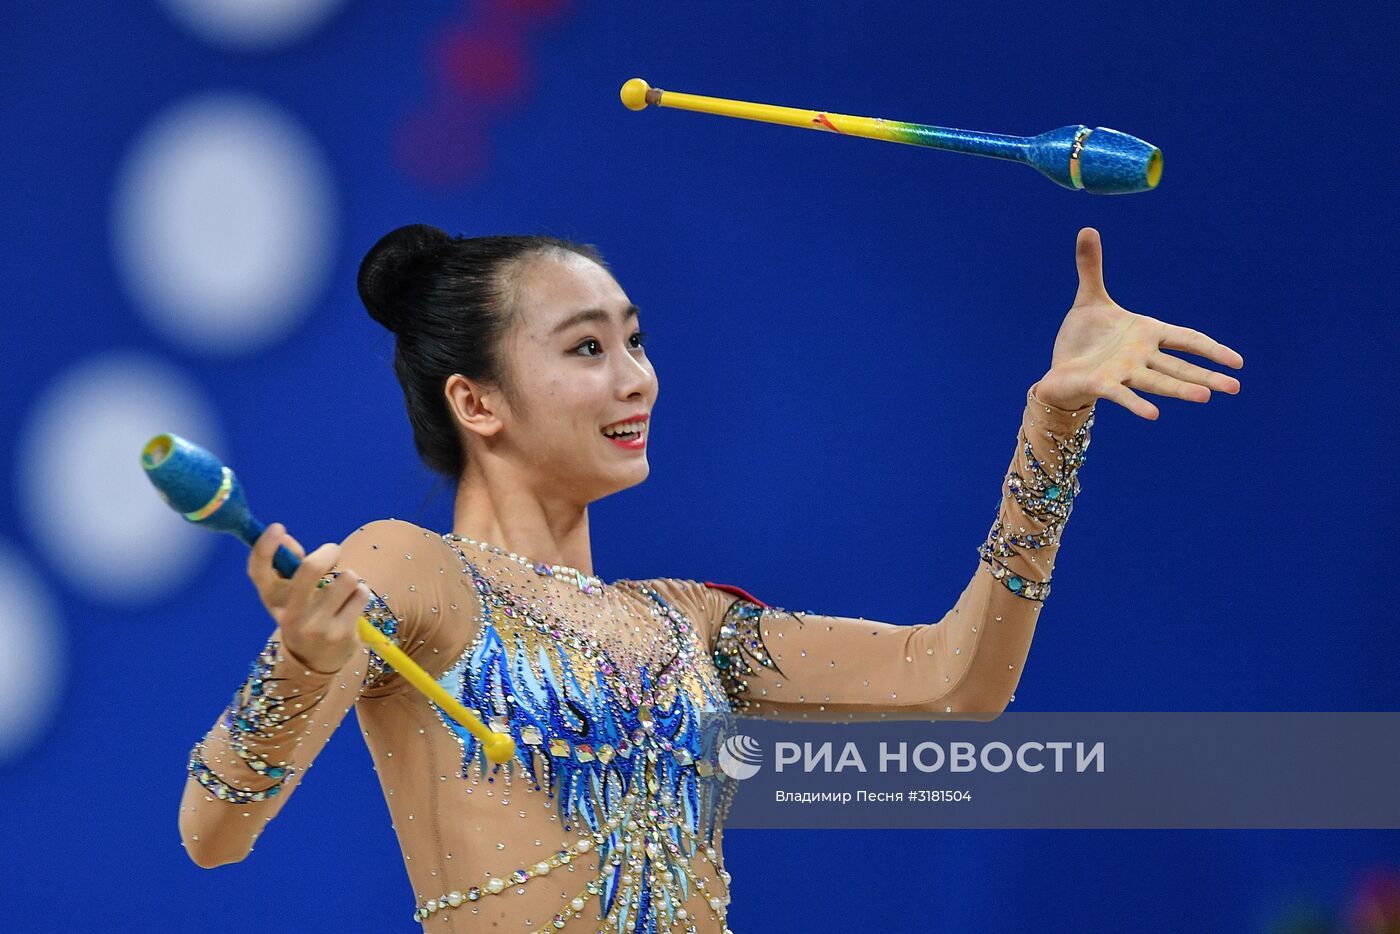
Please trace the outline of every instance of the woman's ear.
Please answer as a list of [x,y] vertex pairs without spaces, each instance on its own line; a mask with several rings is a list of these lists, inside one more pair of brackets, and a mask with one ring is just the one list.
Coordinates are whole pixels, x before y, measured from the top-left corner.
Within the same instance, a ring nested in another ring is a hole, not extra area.
[[490,437],[501,430],[503,423],[495,409],[499,403],[499,394],[460,374],[453,374],[447,380],[444,387],[444,393],[449,409],[458,425],[482,437]]

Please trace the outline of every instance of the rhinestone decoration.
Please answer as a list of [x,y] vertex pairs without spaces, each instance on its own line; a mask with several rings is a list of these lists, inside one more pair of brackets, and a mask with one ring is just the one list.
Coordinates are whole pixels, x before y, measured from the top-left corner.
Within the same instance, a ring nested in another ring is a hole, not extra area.
[[[737,588],[672,578],[607,582],[567,566],[545,564],[480,541],[386,519],[346,546],[347,562],[384,586],[364,613],[473,715],[516,741],[514,758],[490,764],[477,740],[368,649],[364,669],[318,678],[270,640],[217,725],[191,752],[188,772],[209,794],[183,824],[207,832],[256,834],[282,801],[259,811],[252,806],[287,793],[321,746],[299,743],[305,735],[324,743],[353,705],[380,777],[415,893],[413,919],[428,929],[495,927],[526,931],[726,931],[731,884],[717,843],[737,785],[719,766],[718,750],[740,715],[839,719],[915,712],[933,719],[980,714],[1014,694],[1022,653],[1049,587],[1050,572],[1075,500],[1093,412],[1053,412],[1030,395],[994,524],[978,551],[972,602],[960,600],[937,624],[911,627],[796,612],[762,604]],[[221,841],[213,858],[240,850]]]
[[573,567],[536,561],[486,542],[448,532],[444,537],[450,541],[468,544],[479,550],[507,557],[525,567],[544,577],[554,577],[568,582],[577,587],[581,592],[592,595],[601,594],[606,585],[600,577],[589,575]]
[[998,514],[985,540],[978,548],[979,557],[995,579],[1001,581],[1007,590],[1019,597],[1042,602],[1050,595],[1050,578],[1036,579],[1017,572],[1008,562],[1022,555],[1022,550],[1031,552],[1058,544],[1080,489],[1078,471],[1085,461],[1095,414],[1091,407],[1077,428],[1066,437],[1052,437],[1055,449],[1053,463],[1039,459],[1023,428],[1019,438],[1018,462],[1005,476],[1005,491],[1028,522],[1041,527],[1033,530],[1022,524],[1009,534],[1005,529],[1007,506],[1005,499],[998,506]]

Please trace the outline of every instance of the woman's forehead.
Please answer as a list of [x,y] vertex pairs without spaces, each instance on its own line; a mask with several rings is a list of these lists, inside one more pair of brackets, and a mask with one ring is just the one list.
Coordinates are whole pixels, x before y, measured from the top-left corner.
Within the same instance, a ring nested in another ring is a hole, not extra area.
[[612,318],[624,311],[631,304],[625,292],[606,270],[584,257],[572,256],[564,259],[551,258],[533,261],[518,279],[518,305],[525,325],[531,329],[548,331],[577,313],[589,309],[603,309]]

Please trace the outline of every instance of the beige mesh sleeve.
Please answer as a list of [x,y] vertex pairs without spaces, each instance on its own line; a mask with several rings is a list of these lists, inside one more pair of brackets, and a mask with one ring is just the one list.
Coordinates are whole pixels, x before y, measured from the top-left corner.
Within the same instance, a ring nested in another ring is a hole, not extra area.
[[1005,709],[1020,679],[1053,570],[1064,527],[1079,491],[1078,472],[1089,442],[1093,405],[1069,412],[1041,403],[1029,389],[1013,458],[1005,476],[995,521],[978,550],[977,568],[955,603],[937,622],[905,626],[871,620],[791,611],[716,589],[706,596],[716,665],[736,711],[749,715],[797,719],[992,719]]
[[[338,672],[317,672],[289,653],[275,627],[231,701],[191,752],[179,820],[183,843],[195,863],[210,867],[241,860],[302,781],[317,756],[360,695],[382,696],[408,688],[407,683],[367,649],[356,652]],[[414,657],[441,622],[442,612],[432,612],[441,575],[420,571],[434,562],[411,563],[413,549],[423,550],[425,531],[408,522],[381,520],[360,527],[345,540],[333,576],[348,568],[368,583],[375,597],[364,609],[371,622]]]

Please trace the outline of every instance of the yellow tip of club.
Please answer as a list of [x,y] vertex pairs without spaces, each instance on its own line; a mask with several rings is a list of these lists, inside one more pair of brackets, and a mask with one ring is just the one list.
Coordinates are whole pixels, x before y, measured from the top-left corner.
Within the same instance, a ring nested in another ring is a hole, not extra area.
[[143,449],[141,457],[143,467],[148,471],[159,467],[168,459],[175,447],[174,437],[167,432],[156,436],[149,441]]
[[484,749],[487,759],[494,763],[503,763],[511,759],[515,753],[515,744],[510,736],[502,733],[497,733],[484,742]]
[[632,78],[624,83],[620,90],[620,97],[623,104],[630,110],[639,111],[647,107],[647,94],[650,88],[646,81],[640,78]]
[[1154,149],[1149,158],[1146,180],[1149,188],[1156,188],[1160,181],[1162,172],[1162,154],[1160,149]]

